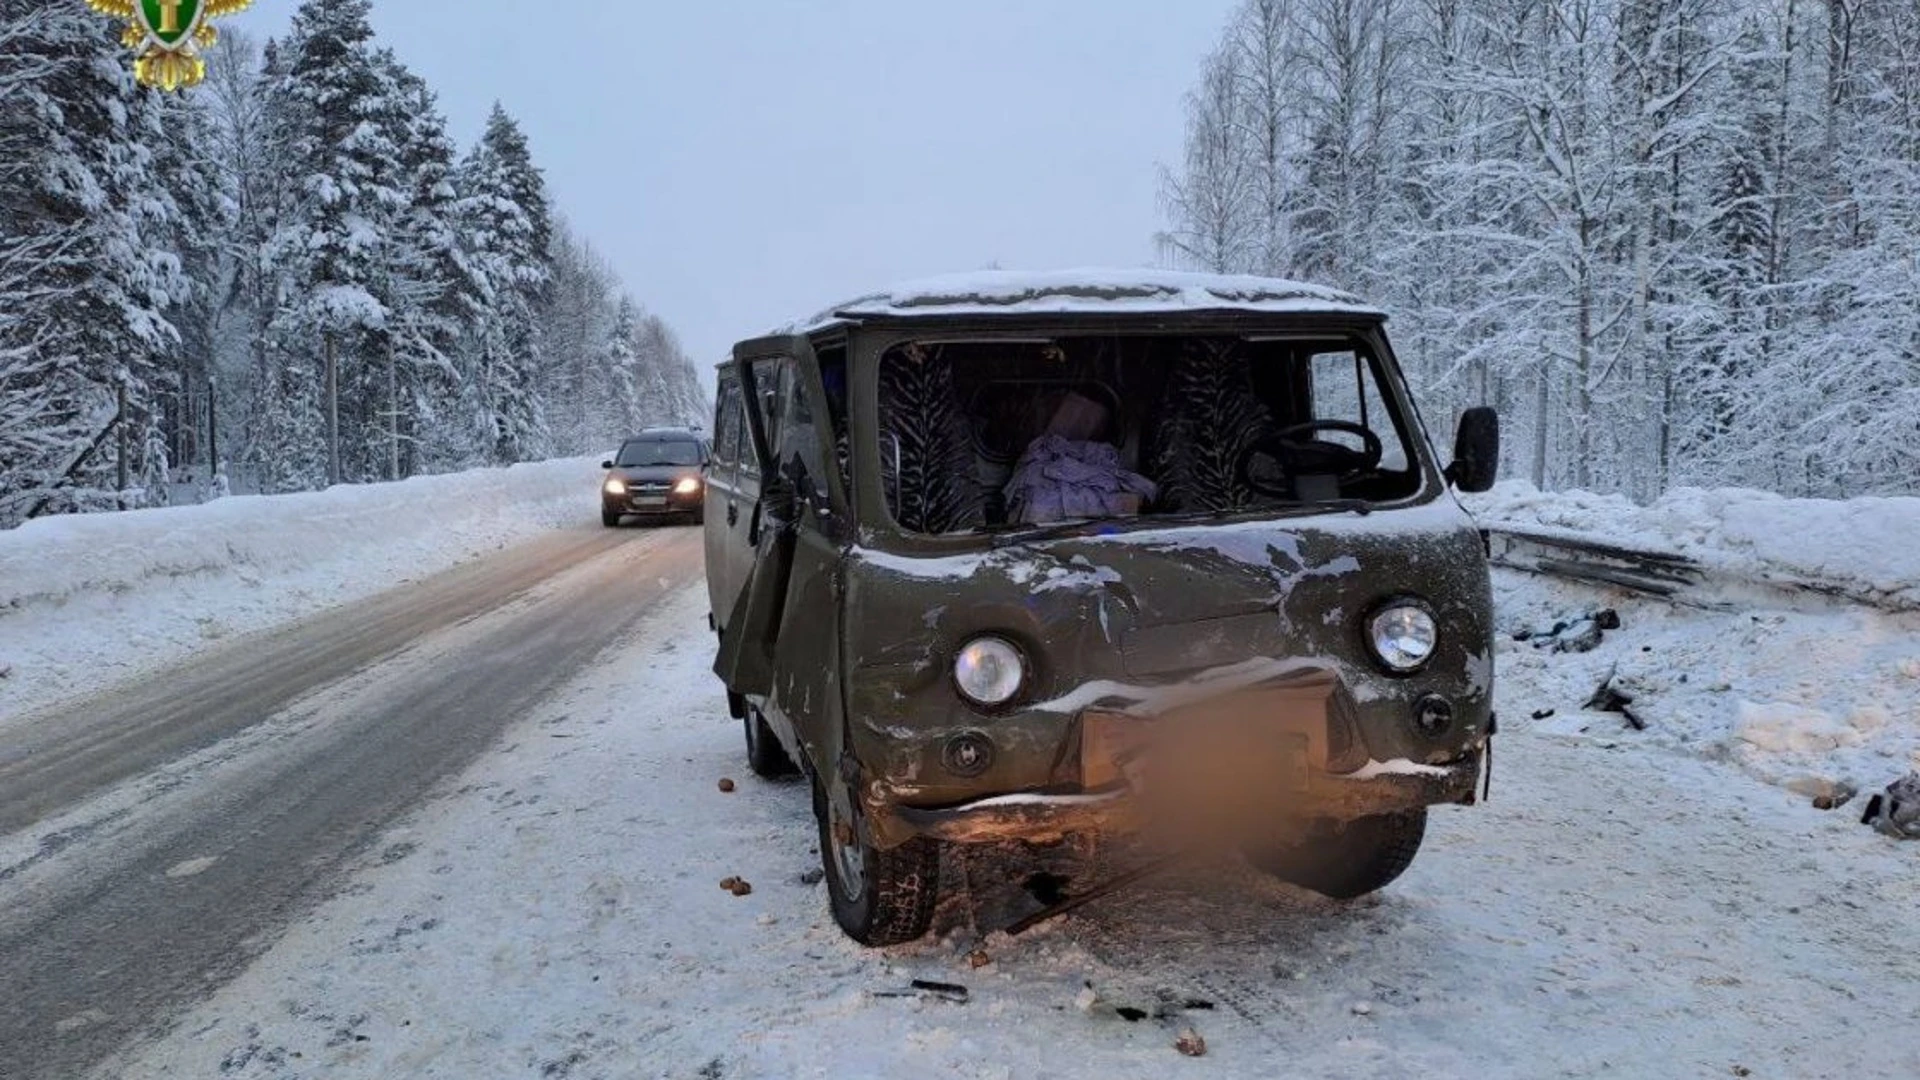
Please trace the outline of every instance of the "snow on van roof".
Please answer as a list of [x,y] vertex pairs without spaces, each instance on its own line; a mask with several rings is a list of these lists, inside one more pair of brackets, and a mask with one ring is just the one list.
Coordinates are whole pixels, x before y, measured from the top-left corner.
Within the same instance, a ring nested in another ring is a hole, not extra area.
[[863,319],[1009,315],[1193,313],[1203,311],[1239,311],[1265,313],[1334,313],[1379,316],[1384,313],[1352,294],[1320,285],[1248,275],[1221,275],[1159,270],[1086,269],[1045,272],[987,271],[936,277],[905,283],[836,305],[810,319],[795,323],[775,333],[803,333],[839,322]]

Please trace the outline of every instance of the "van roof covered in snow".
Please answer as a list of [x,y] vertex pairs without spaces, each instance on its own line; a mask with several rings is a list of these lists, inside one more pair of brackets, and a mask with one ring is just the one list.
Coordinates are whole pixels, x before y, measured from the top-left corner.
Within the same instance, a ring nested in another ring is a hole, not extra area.
[[775,334],[808,333],[839,323],[878,320],[1089,314],[1138,315],[1234,312],[1297,314],[1341,314],[1382,317],[1384,313],[1350,293],[1315,284],[1246,275],[1219,275],[1160,270],[1068,270],[1041,273],[992,271],[934,277],[906,283],[837,304],[816,315],[778,329]]

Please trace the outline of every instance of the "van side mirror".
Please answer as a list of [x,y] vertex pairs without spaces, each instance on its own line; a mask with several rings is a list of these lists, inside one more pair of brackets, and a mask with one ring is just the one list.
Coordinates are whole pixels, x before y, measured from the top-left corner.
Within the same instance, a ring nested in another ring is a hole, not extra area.
[[601,463],[601,469],[610,469],[614,468],[614,462],[610,460],[606,460]]
[[1446,478],[1462,493],[1479,493],[1488,491],[1497,480],[1500,448],[1499,418],[1495,409],[1483,406],[1468,409],[1461,415],[1457,435],[1453,462],[1445,469]]

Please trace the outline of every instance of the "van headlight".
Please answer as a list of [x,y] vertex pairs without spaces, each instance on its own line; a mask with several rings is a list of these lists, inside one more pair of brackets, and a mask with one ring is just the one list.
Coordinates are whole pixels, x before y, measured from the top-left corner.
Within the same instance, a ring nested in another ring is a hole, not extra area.
[[1007,640],[996,636],[983,636],[972,640],[961,648],[954,663],[954,680],[960,695],[974,704],[990,708],[1006,704],[1020,692],[1027,678],[1026,663],[1019,649]]
[[1433,657],[1438,641],[1438,627],[1432,612],[1423,604],[1409,600],[1396,600],[1385,605],[1370,617],[1367,624],[1368,642],[1376,657],[1393,672],[1411,673],[1419,670]]

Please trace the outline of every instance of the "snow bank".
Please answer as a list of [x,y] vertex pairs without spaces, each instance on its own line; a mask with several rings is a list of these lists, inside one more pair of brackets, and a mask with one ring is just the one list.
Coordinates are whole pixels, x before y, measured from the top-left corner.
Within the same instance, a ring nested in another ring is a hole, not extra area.
[[1920,515],[1920,497],[1866,497],[1843,501],[1788,498],[1751,489],[1676,489],[1645,508],[1624,497],[1583,492],[1542,492],[1523,482],[1508,481],[1486,495],[1466,497],[1467,505],[1483,521],[1575,530],[1674,551],[1731,576],[1822,587],[1907,610],[1920,609]]
[[[1604,597],[1621,621],[1590,653],[1552,652],[1514,639],[1514,633],[1602,603],[1590,586],[1535,575],[1502,573],[1495,578],[1499,626],[1497,664],[1510,706],[1501,712],[1502,727],[1625,743],[1649,743],[1682,753],[1735,764],[1764,781],[1810,796],[1849,790],[1874,790],[1920,766],[1920,613],[1893,613],[1857,604],[1792,610],[1743,605],[1732,611],[1706,611],[1623,595]],[[1603,683],[1628,696],[1647,731],[1634,731],[1623,716],[1586,707]]]
[[34,520],[0,535],[0,717],[160,665],[212,639],[274,625],[439,571],[546,530],[595,522],[598,456],[279,496],[236,497],[202,505]]

